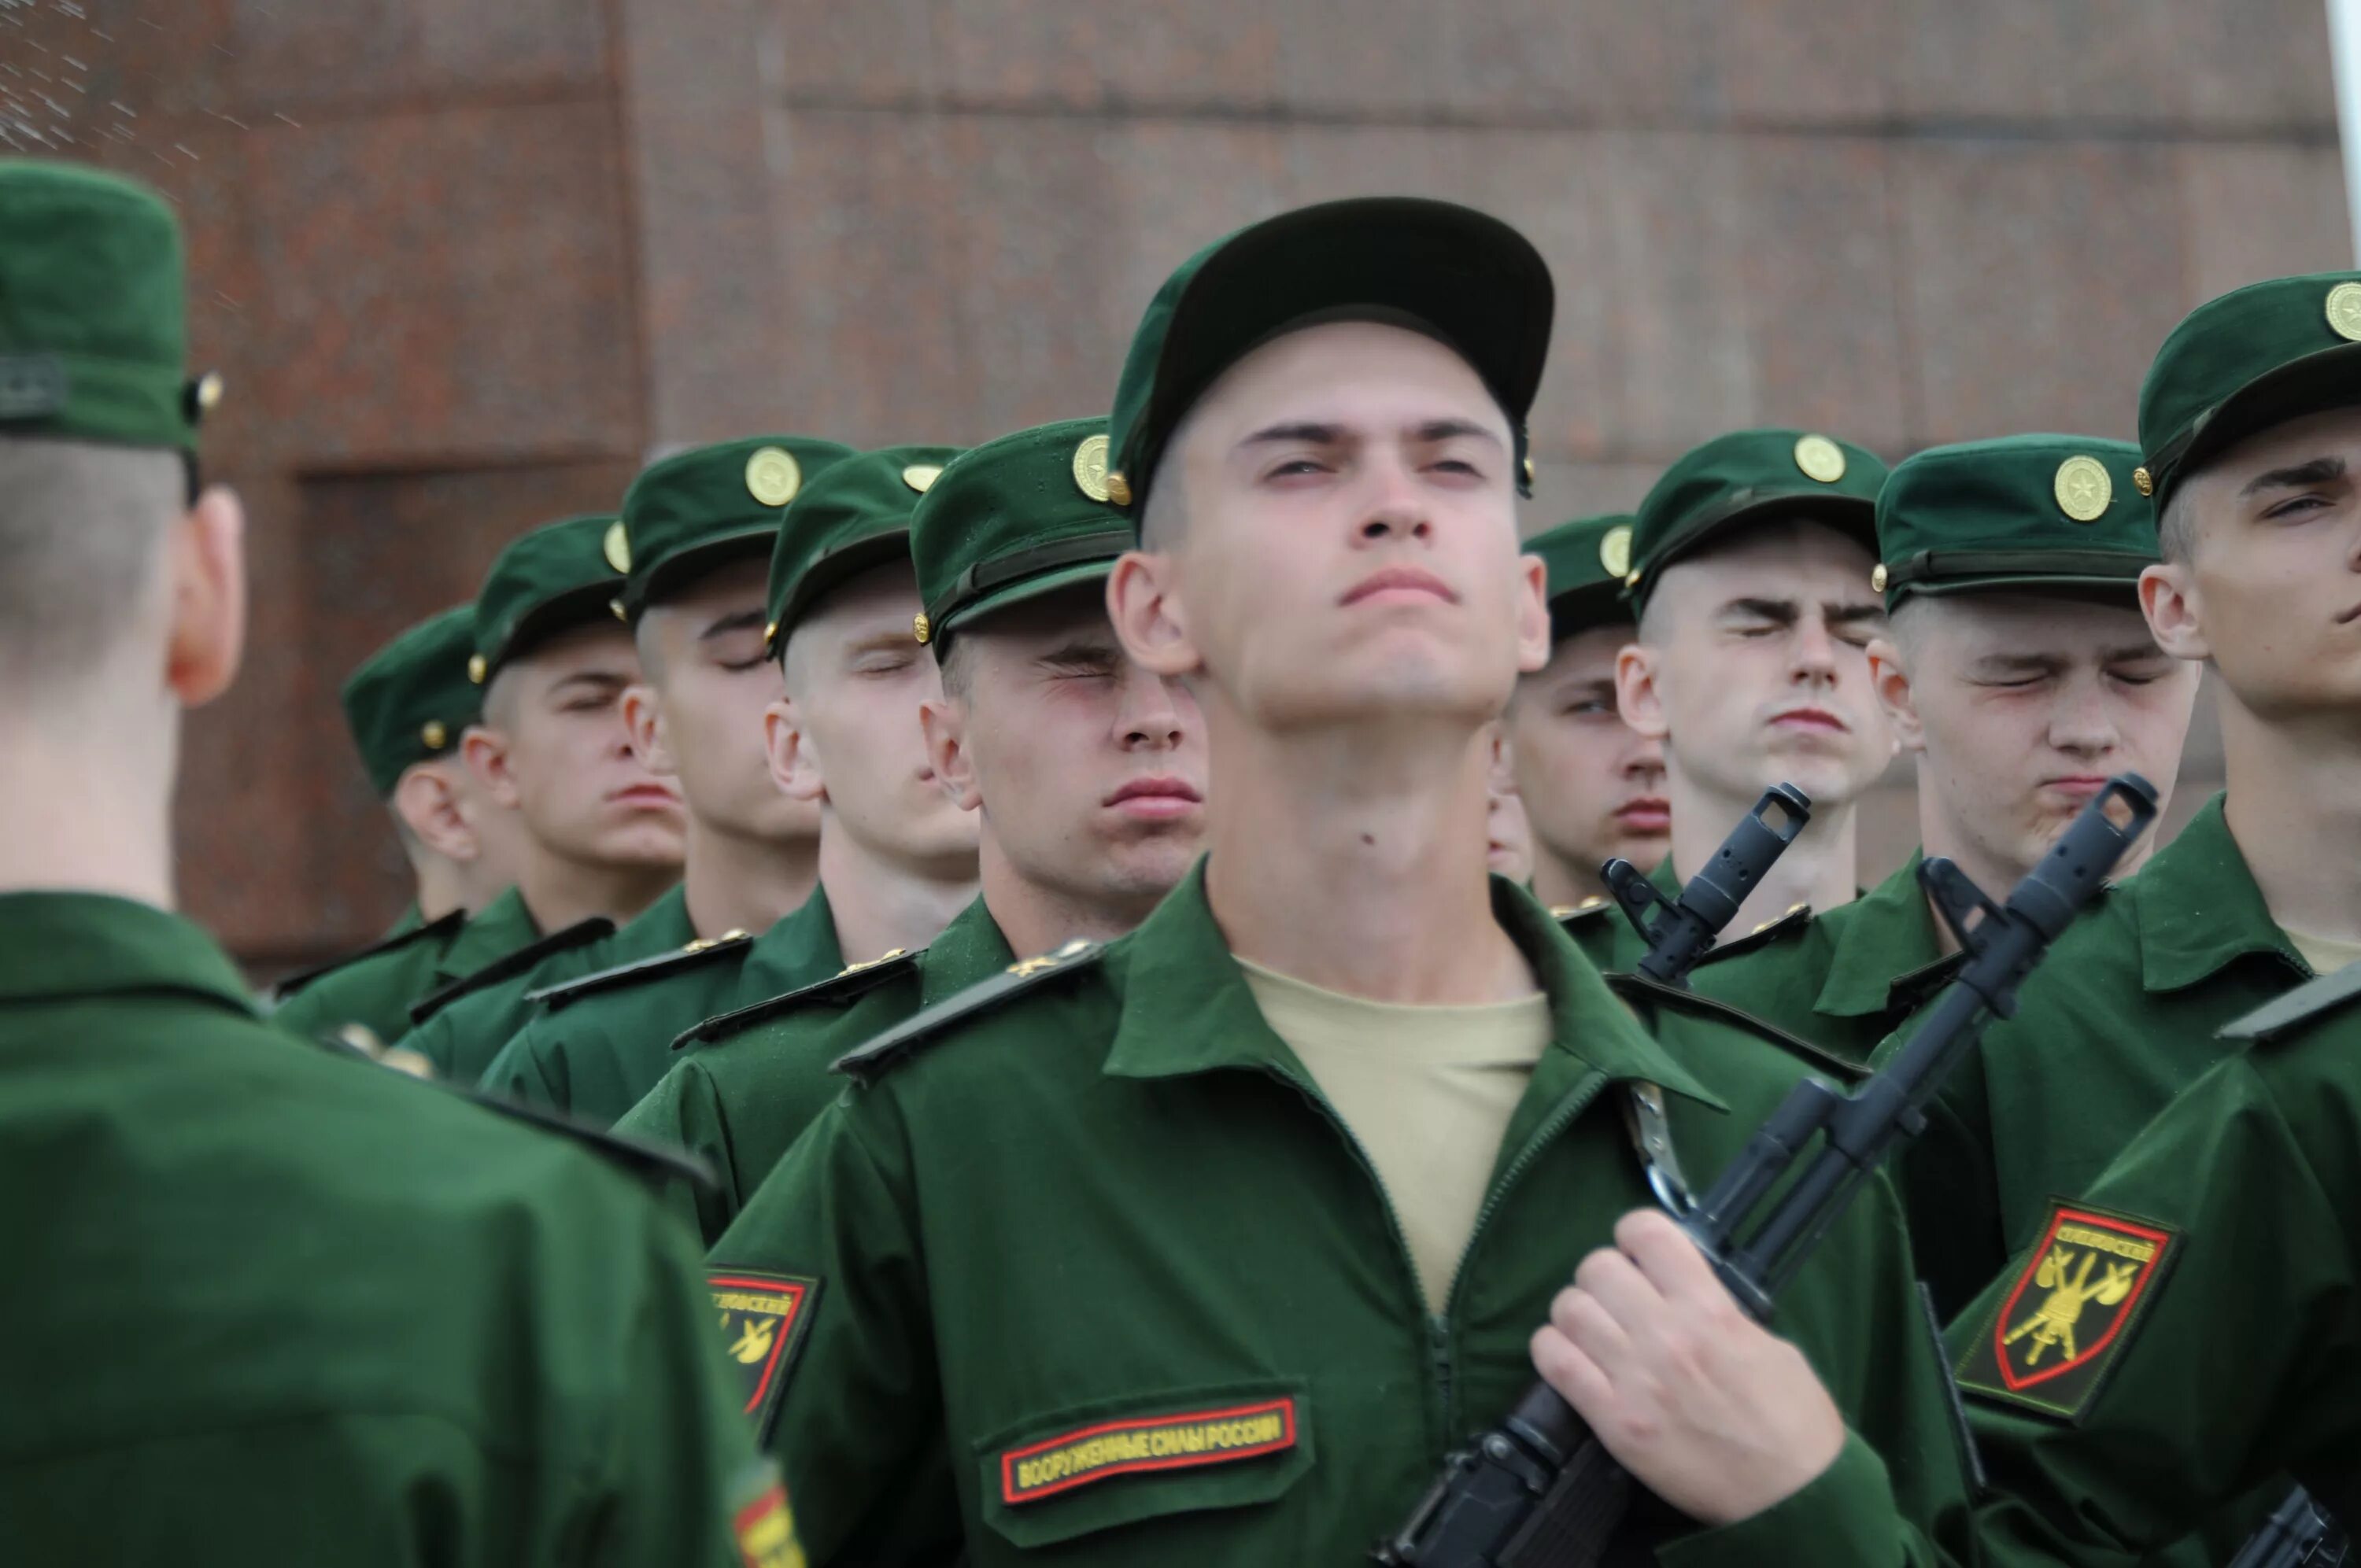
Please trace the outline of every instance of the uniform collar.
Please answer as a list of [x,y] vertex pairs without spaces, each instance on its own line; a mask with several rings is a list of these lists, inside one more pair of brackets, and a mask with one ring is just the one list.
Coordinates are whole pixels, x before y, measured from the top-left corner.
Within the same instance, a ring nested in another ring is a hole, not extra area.
[[32,892],[0,894],[0,1004],[160,992],[191,994],[252,1016],[258,1009],[238,971],[215,942],[195,924],[155,906],[111,895],[68,892]]
[[1943,954],[1933,915],[1917,878],[1924,850],[1914,850],[1906,864],[1861,898],[1821,918],[1834,925],[1831,962],[1813,1011],[1832,1017],[1860,1017],[1905,1007],[1933,980],[1957,967],[1957,960]]
[[645,909],[618,929],[610,939],[618,946],[633,952],[662,953],[675,951],[699,937],[686,910],[685,883],[676,883]]
[[2310,974],[2270,913],[2226,824],[2224,794],[2216,794],[2174,839],[2122,885],[2116,894],[2127,900],[2140,948],[2143,988],[2151,992],[2175,991],[2200,983],[2238,959],[2254,953],[2280,957],[2296,978]]
[[985,976],[1005,969],[1017,959],[980,894],[960,912],[927,948],[920,976],[920,1006],[931,1006]]
[[[1224,1068],[1280,1068],[1309,1082],[1309,1074],[1267,1025],[1209,909],[1202,858],[1136,933],[1121,941],[1123,1010],[1104,1069],[1111,1075],[1136,1078],[1179,1076]],[[1728,1107],[1664,1051],[1613,993],[1545,908],[1516,884],[1494,875],[1491,884],[1494,915],[1528,959],[1550,1002],[1554,1037],[1535,1079],[1555,1063],[1623,1080],[1647,1081],[1719,1110]]]
[[[743,960],[748,970],[778,980],[773,990],[791,990],[838,974],[846,968],[825,888],[816,883],[807,901],[757,938]],[[883,955],[870,954],[864,959],[873,959]]]
[[438,961],[437,972],[451,981],[469,975],[539,938],[540,932],[518,889],[511,885],[476,912],[450,942]]

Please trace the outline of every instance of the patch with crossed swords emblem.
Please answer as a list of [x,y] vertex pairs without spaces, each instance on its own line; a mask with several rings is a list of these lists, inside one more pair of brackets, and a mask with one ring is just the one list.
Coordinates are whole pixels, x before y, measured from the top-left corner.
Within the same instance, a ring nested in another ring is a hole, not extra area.
[[1956,1369],[1961,1388],[2072,1420],[2087,1408],[2160,1288],[2169,1265],[2177,1260],[2179,1236],[2170,1230],[2145,1222],[2053,1201],[2048,1223],[1997,1309],[1981,1329]]

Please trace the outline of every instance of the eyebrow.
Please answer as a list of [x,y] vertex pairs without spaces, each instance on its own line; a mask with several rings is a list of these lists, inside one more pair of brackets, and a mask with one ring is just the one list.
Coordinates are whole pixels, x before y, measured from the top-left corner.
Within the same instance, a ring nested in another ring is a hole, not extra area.
[[[1268,426],[1243,438],[1240,446],[1301,444],[1318,445],[1336,444],[1346,438],[1343,425],[1313,421],[1284,422]],[[1455,417],[1430,419],[1409,428],[1411,436],[1419,442],[1432,444],[1464,437],[1478,438],[1499,446],[1501,443],[1498,433],[1477,422]]]
[[917,644],[909,630],[901,630],[877,633],[852,641],[845,646],[844,652],[847,658],[857,658],[873,652],[902,651],[915,648]]
[[1039,655],[1037,662],[1044,665],[1087,666],[1097,668],[1112,667],[1122,656],[1114,646],[1104,641],[1076,639]]
[[701,642],[751,630],[759,631],[766,623],[765,610],[754,609],[722,617],[708,626],[698,636]]
[[572,687],[588,686],[603,694],[619,691],[631,683],[628,676],[603,671],[587,671],[571,674],[559,680],[550,688],[552,696],[563,696]]
[[2343,478],[2346,471],[2346,464],[2341,456],[2321,456],[2301,464],[2269,470],[2257,476],[2238,492],[2243,500],[2267,489],[2301,488]]

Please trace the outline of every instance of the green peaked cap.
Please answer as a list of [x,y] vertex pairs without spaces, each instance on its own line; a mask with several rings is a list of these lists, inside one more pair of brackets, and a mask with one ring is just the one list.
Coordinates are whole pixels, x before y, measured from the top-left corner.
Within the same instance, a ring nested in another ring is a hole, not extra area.
[[1108,488],[1114,504],[1138,518],[1154,470],[1172,433],[1201,396],[1232,364],[1284,330],[1319,319],[1395,319],[1429,332],[1453,347],[1477,371],[1510,419],[1521,488],[1528,488],[1525,423],[1545,365],[1554,311],[1554,287],[1545,260],[1521,234],[1498,218],[1452,203],[1406,197],[1369,197],[1299,208],[1243,229],[1191,257],[1161,286],[1137,327],[1118,383],[1109,426],[1113,458]]
[[770,557],[785,511],[805,483],[855,452],[838,443],[796,435],[769,435],[697,447],[668,455],[642,471],[622,500],[623,553],[629,567],[621,600],[627,619],[635,622],[645,609],[697,577],[738,559]]
[[1633,613],[1623,598],[1634,521],[1631,515],[1615,513],[1572,521],[1527,540],[1523,553],[1542,558],[1546,569],[1546,592],[1554,643],[1595,626],[1631,623]]
[[1875,506],[1880,560],[1871,582],[1891,609],[1911,594],[1943,595],[2004,587],[2045,587],[2097,590],[2134,601],[2139,572],[2159,559],[2155,512],[2133,482],[2140,454],[2131,444],[2072,435],[2034,434],[1928,448],[1894,467]]
[[784,638],[825,594],[863,570],[897,559],[909,560],[910,517],[920,499],[960,453],[959,447],[906,444],[855,454],[807,481],[785,512],[771,558],[767,598],[767,648],[774,657],[781,652]]
[[950,633],[993,612],[1075,584],[1103,580],[1134,540],[1130,524],[1106,499],[1106,423],[1102,419],[1083,419],[1036,427],[986,443],[958,457],[919,502],[912,517],[910,542],[925,612],[918,626],[919,641],[934,642],[939,656]]
[[341,701],[349,729],[373,787],[380,797],[390,796],[406,769],[456,749],[466,728],[480,719],[482,692],[468,677],[470,656],[475,652],[473,606],[459,606],[440,613],[402,631],[358,665],[341,688]]
[[1693,449],[1673,464],[1642,500],[1636,514],[1629,588],[1635,615],[1653,591],[1664,567],[1747,526],[1793,519],[1818,521],[1852,536],[1874,552],[1874,502],[1887,472],[1883,461],[1865,449],[1819,433],[1788,429],[1762,429],[1725,434]]
[[221,379],[210,374],[192,382],[186,377],[185,264],[181,229],[165,201],[144,185],[66,161],[0,159],[0,434],[70,438],[147,447],[195,449],[198,421],[220,396]]
[[557,634],[587,622],[609,619],[624,577],[619,559],[621,522],[613,513],[582,515],[543,525],[512,542],[498,557],[478,596],[475,613],[476,658],[468,673],[477,685],[488,684],[502,666]]
[[2321,410],[2361,404],[2361,272],[2345,271],[2283,278],[2249,285],[2199,306],[2169,334],[2149,368],[2141,389],[2138,415],[2144,488],[2160,510],[2174,487],[2213,455],[2267,428]]

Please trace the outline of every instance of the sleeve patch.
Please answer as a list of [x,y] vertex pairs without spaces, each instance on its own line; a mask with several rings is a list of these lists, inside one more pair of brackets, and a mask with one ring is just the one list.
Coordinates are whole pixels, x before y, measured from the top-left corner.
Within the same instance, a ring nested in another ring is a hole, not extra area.
[[765,1435],[804,1333],[819,1282],[814,1278],[737,1270],[710,1274],[708,1282],[728,1360],[741,1377],[745,1394],[744,1412],[755,1424],[758,1435]]
[[1232,1408],[1102,1422],[1004,1452],[999,1458],[1003,1500],[1011,1505],[1026,1503],[1122,1475],[1196,1467],[1244,1460],[1292,1448],[1297,1442],[1296,1399],[1289,1396]]
[[1981,1328],[1957,1367],[1960,1387],[1975,1394],[2074,1421],[2088,1409],[2179,1258],[2179,1234],[2159,1225],[2053,1201],[2048,1223],[2007,1294]]
[[763,1492],[733,1512],[733,1528],[739,1554],[744,1568],[806,1568],[807,1559],[797,1541],[785,1487],[774,1479]]

